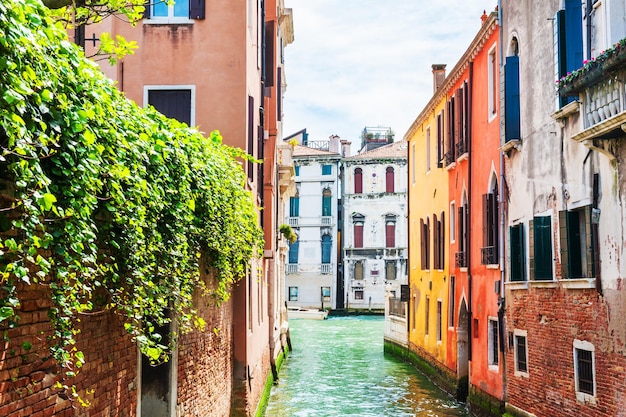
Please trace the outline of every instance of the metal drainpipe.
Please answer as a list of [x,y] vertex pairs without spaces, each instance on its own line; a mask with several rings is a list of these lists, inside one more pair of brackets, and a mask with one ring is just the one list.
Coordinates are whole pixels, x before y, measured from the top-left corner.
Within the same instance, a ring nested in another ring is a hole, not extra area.
[[473,60],[469,64],[469,76],[468,119],[470,125],[467,130],[468,162],[468,201],[466,226],[467,228],[467,257],[468,291],[468,318],[469,322],[468,331],[468,360],[472,361],[472,340],[473,336],[472,331],[472,287],[473,287],[471,271],[471,229],[472,185],[472,126],[473,114],[472,110],[473,94]]

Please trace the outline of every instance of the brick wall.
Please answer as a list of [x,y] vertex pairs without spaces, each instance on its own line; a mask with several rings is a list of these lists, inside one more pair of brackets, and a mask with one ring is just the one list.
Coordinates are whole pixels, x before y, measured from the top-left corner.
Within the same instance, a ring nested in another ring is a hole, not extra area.
[[[91,403],[89,407],[83,407],[69,395],[54,388],[59,370],[54,361],[48,358],[49,352],[46,338],[51,332],[47,311],[51,304],[49,294],[45,287],[33,285],[19,288],[22,299],[19,326],[9,330],[5,322],[0,329],[7,337],[0,342],[0,417],[43,417],[56,416],[129,417],[136,416],[138,387],[137,374],[137,348],[125,331],[120,317],[109,311],[81,316],[80,333],[76,338],[78,349],[83,351],[86,362],[76,378],[64,382],[69,385],[75,385],[81,397]],[[207,323],[205,332],[193,331],[180,338],[178,361],[178,407],[180,415],[209,417],[230,415],[232,388],[232,304],[227,302],[218,308],[207,299],[196,296],[196,307]]]
[[[507,330],[510,334],[514,329],[527,330],[528,360],[528,377],[515,376],[514,350],[512,345],[508,345],[506,355],[507,401],[513,405],[538,416],[575,416],[579,417],[626,416],[626,371],[625,340],[621,340],[609,329],[620,322],[624,325],[626,318],[620,311],[624,309],[610,304],[594,290],[577,290],[560,288],[533,288],[529,289],[511,291],[507,296]],[[573,339],[585,340],[593,344],[595,349],[595,371],[597,387],[597,401],[595,405],[582,403],[576,400],[574,373]]]

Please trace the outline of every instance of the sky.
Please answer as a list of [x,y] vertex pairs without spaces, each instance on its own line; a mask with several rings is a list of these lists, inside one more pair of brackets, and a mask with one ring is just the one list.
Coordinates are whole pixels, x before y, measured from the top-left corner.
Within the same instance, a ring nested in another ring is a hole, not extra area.
[[433,95],[432,64],[447,64],[447,74],[453,68],[480,29],[483,10],[494,11],[498,0],[285,0],[285,7],[293,9],[294,42],[285,48],[285,75],[287,86],[284,96],[283,133],[285,137],[306,128],[311,140],[324,140],[333,134],[352,142],[352,154],[357,151],[360,144],[359,137],[364,127],[389,126],[395,133],[395,140],[401,140],[409,127]]

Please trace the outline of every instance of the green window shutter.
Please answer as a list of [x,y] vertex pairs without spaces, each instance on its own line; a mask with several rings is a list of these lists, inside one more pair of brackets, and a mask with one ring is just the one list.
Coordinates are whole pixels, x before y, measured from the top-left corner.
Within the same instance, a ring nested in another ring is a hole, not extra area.
[[561,259],[561,277],[565,279],[570,277],[569,258],[568,230],[567,223],[567,211],[559,211],[559,239]]
[[525,270],[524,241],[524,232],[523,223],[510,227],[510,256],[511,260],[510,279],[512,281],[525,281]]
[[584,207],[585,236],[586,253],[587,269],[586,277],[595,277],[595,273],[597,265],[595,265],[595,250],[593,242],[592,212],[592,206],[588,206]]
[[551,216],[542,216],[540,217],[535,217],[533,229],[534,237],[534,273],[535,271],[534,279],[539,280],[551,280],[553,277],[552,268],[553,256],[552,258],[551,235]]

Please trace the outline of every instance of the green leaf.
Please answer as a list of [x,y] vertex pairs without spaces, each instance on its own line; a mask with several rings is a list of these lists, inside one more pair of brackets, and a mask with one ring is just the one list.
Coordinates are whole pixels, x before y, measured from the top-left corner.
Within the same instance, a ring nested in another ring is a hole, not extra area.
[[11,318],[14,316],[14,312],[13,308],[5,306],[1,307],[0,308],[0,322]]

